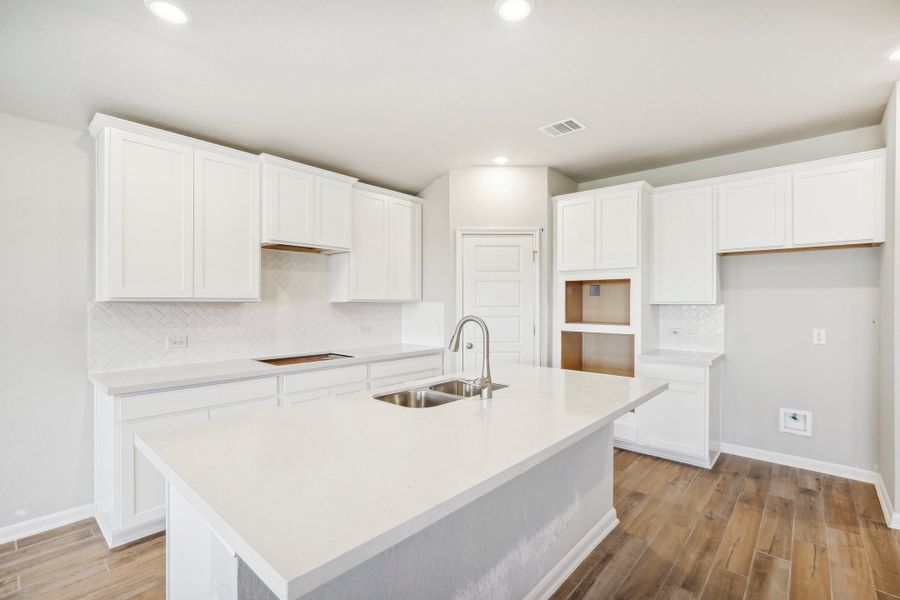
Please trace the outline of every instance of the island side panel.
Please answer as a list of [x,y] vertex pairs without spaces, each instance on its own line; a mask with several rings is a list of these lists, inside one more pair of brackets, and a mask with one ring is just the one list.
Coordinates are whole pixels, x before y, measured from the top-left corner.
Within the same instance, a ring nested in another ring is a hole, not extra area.
[[[514,599],[547,597],[580,561],[617,523],[613,506],[613,456],[611,427],[604,427],[477,500],[304,596],[304,600],[353,599],[453,598],[457,599],[502,598]],[[239,600],[255,600],[268,597],[253,585],[251,576],[239,587]]]

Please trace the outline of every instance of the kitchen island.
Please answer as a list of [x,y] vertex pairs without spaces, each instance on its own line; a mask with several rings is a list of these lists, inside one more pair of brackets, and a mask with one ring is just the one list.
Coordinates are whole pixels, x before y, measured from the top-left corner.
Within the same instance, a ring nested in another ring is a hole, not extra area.
[[666,389],[666,382],[510,364],[495,366],[493,381],[510,386],[495,392],[493,399],[467,398],[431,408],[406,408],[374,400],[372,390],[283,408],[262,409],[249,415],[141,434],[135,444],[164,475],[168,488],[167,586],[170,598],[268,599],[323,598],[545,598],[617,523],[612,501],[612,421]]

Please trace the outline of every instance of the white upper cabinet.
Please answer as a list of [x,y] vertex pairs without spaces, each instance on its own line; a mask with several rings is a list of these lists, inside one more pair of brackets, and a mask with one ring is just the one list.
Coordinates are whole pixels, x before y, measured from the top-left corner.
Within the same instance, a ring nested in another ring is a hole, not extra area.
[[793,244],[797,246],[879,242],[884,242],[884,158],[879,157],[801,169],[792,174],[792,222]]
[[787,175],[783,174],[752,177],[725,183],[715,186],[715,195],[718,214],[718,252],[782,248],[787,243],[785,231]]
[[264,154],[259,157],[263,164],[262,195],[263,227],[262,240],[265,245],[283,245],[321,249],[327,252],[347,252],[351,246],[351,198],[353,178],[326,171],[270,155]]
[[242,299],[253,300],[259,298],[260,258],[259,235],[259,165],[255,159],[244,159],[197,149],[194,161],[194,259],[194,297],[200,299]]
[[105,238],[102,251],[98,252],[100,270],[98,274],[98,299],[113,298],[190,298],[193,294],[193,149],[185,145],[130,131],[107,129],[99,143],[98,158],[101,176],[98,182],[98,234]]
[[358,183],[353,189],[351,218],[352,252],[330,256],[332,302],[365,301],[416,301],[421,299],[422,237],[422,203],[414,197]]
[[558,200],[556,209],[557,221],[557,271],[589,270],[594,268],[595,260],[595,215],[596,205],[593,194],[575,198]]
[[653,201],[653,237],[652,302],[658,304],[712,304],[717,302],[717,259],[714,244],[713,194],[711,185],[655,193]]
[[638,264],[639,193],[637,189],[628,189],[620,192],[602,193],[596,196],[595,216],[596,220],[595,229],[595,269],[624,268],[635,268]]
[[265,241],[272,243],[295,244],[313,244],[316,236],[314,215],[315,175],[295,169],[267,163],[263,167],[264,187],[263,200],[266,208],[264,218]]
[[126,300],[259,300],[259,167],[256,156],[104,115],[96,115],[89,129],[97,140],[97,196],[96,297],[97,301]]
[[355,190],[353,196],[353,213],[352,226],[353,250],[349,258],[350,277],[349,282],[351,298],[363,298],[372,300],[389,299],[389,226],[390,197],[360,190]]
[[565,271],[634,268],[638,267],[639,221],[641,189],[635,184],[598,191],[583,192],[562,197],[556,200],[556,238],[557,271]]

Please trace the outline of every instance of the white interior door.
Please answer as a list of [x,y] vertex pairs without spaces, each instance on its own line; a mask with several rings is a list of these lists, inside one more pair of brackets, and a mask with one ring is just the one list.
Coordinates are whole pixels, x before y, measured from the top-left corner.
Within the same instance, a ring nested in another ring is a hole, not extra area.
[[[489,328],[491,347],[490,359],[493,364],[508,363],[537,364],[536,289],[537,284],[535,236],[524,234],[464,234],[462,238],[462,268],[461,279],[462,315],[475,315],[483,318]],[[480,368],[483,354],[483,342],[480,329],[467,323],[462,340],[462,358],[464,369]]]

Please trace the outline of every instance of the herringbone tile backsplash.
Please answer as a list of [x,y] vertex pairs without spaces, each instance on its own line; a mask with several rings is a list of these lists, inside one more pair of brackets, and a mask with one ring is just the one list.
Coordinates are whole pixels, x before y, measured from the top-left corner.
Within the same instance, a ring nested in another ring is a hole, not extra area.
[[[724,330],[725,326],[724,305],[659,305],[659,343],[661,348],[676,350],[681,350],[705,352],[724,352]],[[682,330],[680,335],[676,336],[671,333],[672,327]],[[688,329],[692,332],[692,336],[684,335]]]
[[[236,358],[249,358],[399,342],[401,333],[401,307],[393,304],[333,304],[328,301],[329,291],[328,258],[319,255],[264,250],[262,254],[262,301],[258,303],[110,302],[88,304],[88,350],[90,371],[100,371],[162,366]],[[188,348],[166,349],[166,336],[187,334]]]

